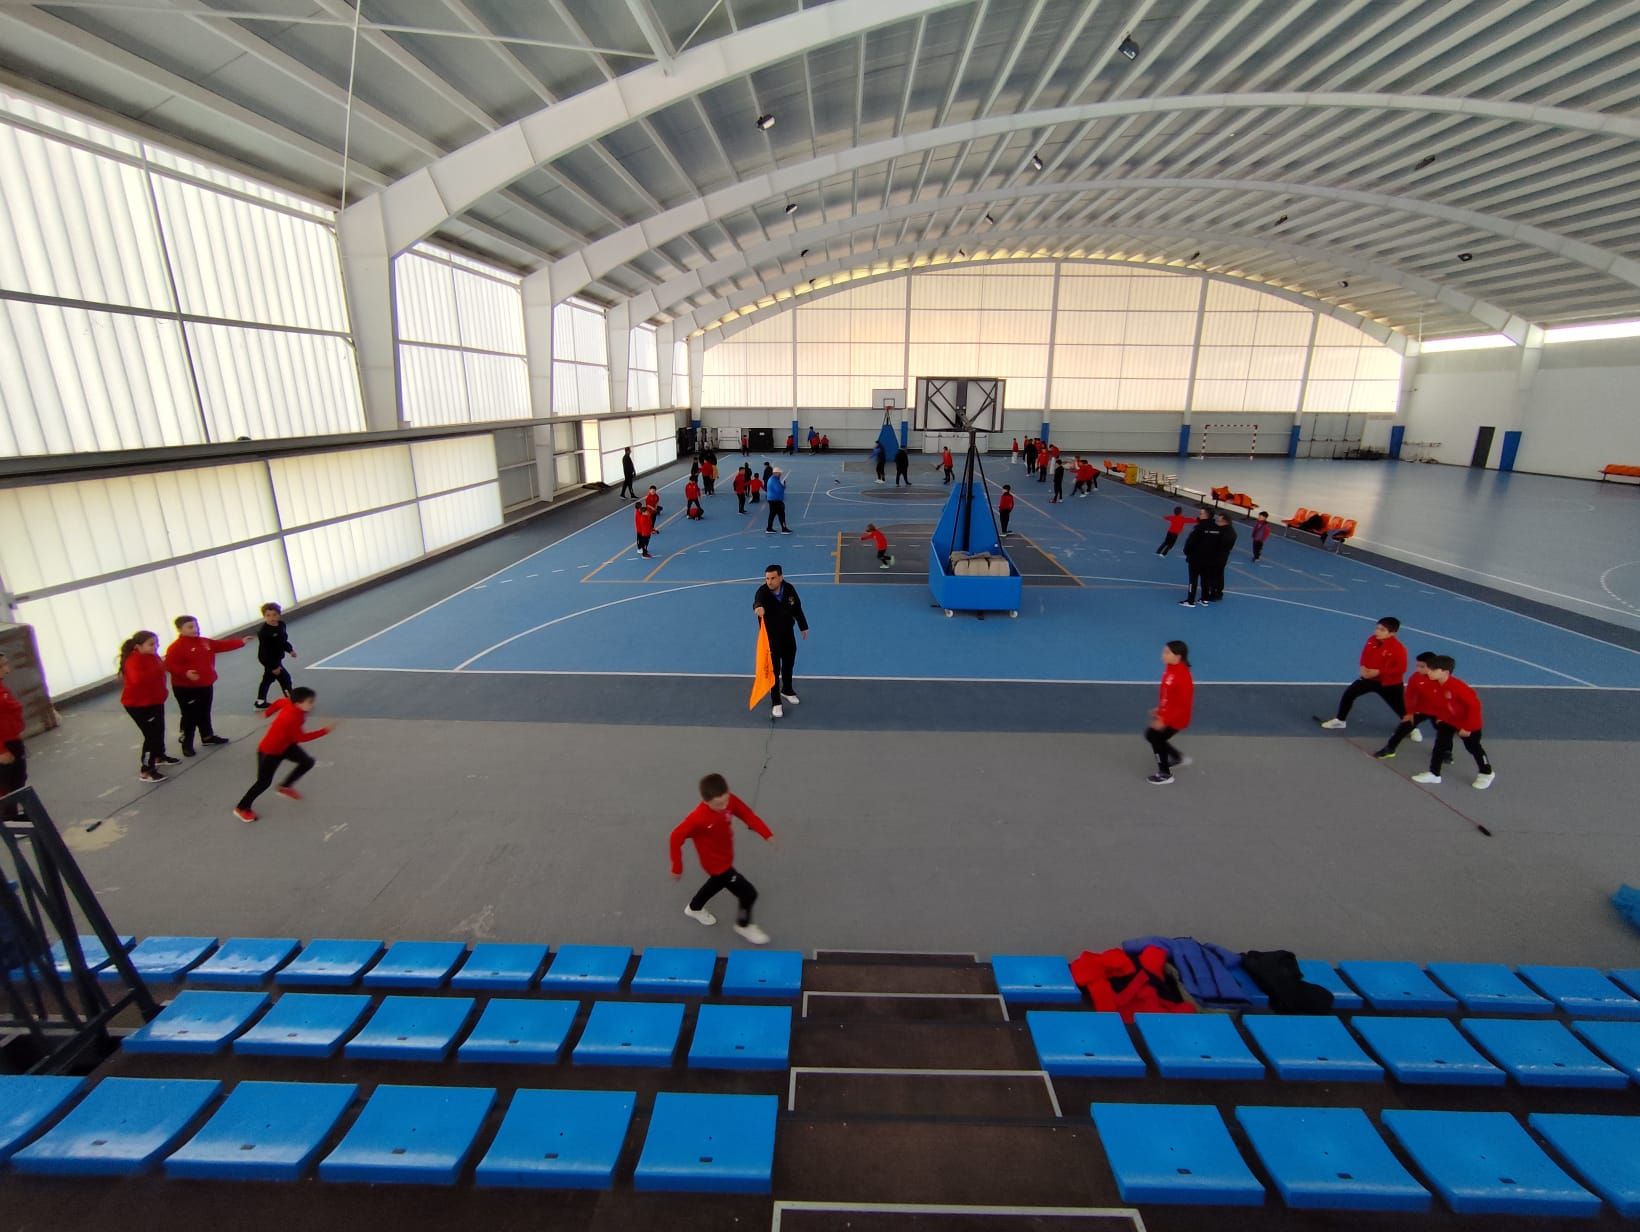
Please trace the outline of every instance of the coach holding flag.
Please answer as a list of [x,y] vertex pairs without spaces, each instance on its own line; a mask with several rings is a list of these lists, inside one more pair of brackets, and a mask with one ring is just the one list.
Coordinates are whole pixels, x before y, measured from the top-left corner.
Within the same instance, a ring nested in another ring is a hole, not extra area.
[[[770,563],[765,570],[765,582],[758,589],[754,598],[754,613],[762,624],[762,636],[766,637],[770,657],[769,672],[772,707],[771,718],[778,719],[784,716],[783,702],[794,706],[800,702],[793,688],[793,666],[797,650],[795,633],[799,630],[806,641],[809,628],[796,588],[784,579],[782,566]],[[760,646],[759,685],[763,684]],[[753,705],[760,694],[754,693]]]

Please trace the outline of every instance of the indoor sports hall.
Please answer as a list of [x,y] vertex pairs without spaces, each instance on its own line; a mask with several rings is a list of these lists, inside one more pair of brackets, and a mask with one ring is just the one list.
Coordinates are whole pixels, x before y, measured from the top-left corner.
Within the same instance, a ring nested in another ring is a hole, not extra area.
[[0,4],[0,1117],[0,1225],[344,1229],[368,1218],[412,1228],[1158,1230],[1628,1226],[1640,1196],[1640,223],[1631,209],[1640,15],[1627,3],[1001,0],[162,0]]

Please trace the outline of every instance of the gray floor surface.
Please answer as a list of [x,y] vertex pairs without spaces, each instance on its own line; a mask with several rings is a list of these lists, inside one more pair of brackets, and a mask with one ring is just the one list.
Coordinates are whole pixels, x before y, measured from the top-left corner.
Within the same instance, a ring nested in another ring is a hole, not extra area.
[[[1634,694],[1600,694],[1611,723],[1577,723],[1573,711],[1597,703],[1547,692],[1515,724],[1488,742],[1500,775],[1492,791],[1473,791],[1466,755],[1439,789],[1410,784],[1429,747],[1409,745],[1388,765],[1366,756],[1382,735],[1376,715],[1336,737],[1303,730],[1327,697],[1292,689],[1277,700],[1292,723],[1238,721],[1235,702],[1203,693],[1203,721],[1180,741],[1198,761],[1167,788],[1147,785],[1141,695],[1084,688],[1006,702],[1002,714],[1049,713],[1064,729],[984,730],[997,695],[969,685],[928,692],[837,681],[815,688],[777,729],[756,714],[733,726],[701,726],[688,715],[699,682],[582,680],[551,697],[452,694],[445,678],[360,679],[330,701],[343,726],[311,749],[320,759],[300,804],[267,795],[257,825],[240,824],[228,810],[253,775],[252,662],[242,653],[222,657],[218,727],[236,742],[184,764],[156,788],[136,782],[136,730],[107,695],[68,708],[63,729],[30,742],[34,779],[119,930],[133,932],[679,944],[736,947],[726,921],[707,931],[680,914],[700,875],[691,855],[682,884],[668,878],[666,833],[693,804],[698,775],[716,769],[769,820],[780,840],[771,848],[743,833],[738,864],[763,892],[757,916],[781,946],[1077,953],[1148,933],[1190,934],[1235,948],[1288,948],[1317,957],[1640,965],[1640,935],[1621,923],[1606,899],[1622,880],[1640,884],[1640,788]],[[292,620],[298,668],[510,562],[610,509],[604,495]]]

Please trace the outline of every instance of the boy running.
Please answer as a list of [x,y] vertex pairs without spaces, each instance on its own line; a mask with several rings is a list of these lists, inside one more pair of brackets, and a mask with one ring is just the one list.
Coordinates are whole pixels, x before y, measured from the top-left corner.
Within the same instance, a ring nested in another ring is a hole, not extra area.
[[887,552],[888,544],[886,535],[869,522],[865,533],[860,537],[861,541],[870,540],[874,544],[881,569],[889,569],[893,562],[893,557]]
[[1190,520],[1182,511],[1182,506],[1175,506],[1172,514],[1164,519],[1167,527],[1167,531],[1163,541],[1156,551],[1157,556],[1167,556],[1177,542],[1180,534]]
[[1377,623],[1361,652],[1358,678],[1349,685],[1340,698],[1335,717],[1321,722],[1320,727],[1330,730],[1341,730],[1347,727],[1347,717],[1355,701],[1365,694],[1376,693],[1392,708],[1398,718],[1408,714],[1403,686],[1407,664],[1406,649],[1396,636],[1400,627],[1399,619],[1387,615]]
[[315,765],[314,759],[301,748],[300,744],[328,735],[333,727],[321,728],[310,732],[304,730],[305,719],[316,703],[316,693],[312,688],[298,687],[286,698],[276,700],[267,710],[269,726],[258,745],[258,778],[233,809],[233,814],[244,823],[254,823],[259,817],[251,807],[257,797],[271,785],[280,763],[285,760],[293,761],[294,767],[276,790],[281,795],[295,801],[303,798],[293,785]]
[[1409,735],[1416,743],[1424,739],[1417,725],[1427,718],[1433,724],[1438,709],[1437,688],[1429,670],[1441,656],[1427,650],[1416,657],[1414,671],[1408,678],[1404,690],[1405,714],[1385,745],[1373,754],[1376,759],[1385,760],[1394,758],[1399,744]]
[[734,866],[732,818],[737,818],[767,842],[774,842],[772,832],[757,814],[730,792],[724,776],[714,773],[704,776],[698,785],[702,801],[670,834],[669,844],[672,879],[680,880],[683,872],[682,851],[685,841],[693,841],[702,868],[709,876],[684,909],[684,914],[705,926],[715,925],[716,917],[706,908],[711,898],[726,888],[739,900],[735,932],[754,945],[768,944],[769,936],[751,920],[752,907],[758,897],[756,889]]
[[282,665],[283,658],[287,656],[293,659],[297,656],[289,640],[286,624],[282,619],[282,608],[278,603],[268,602],[260,607],[264,623],[257,628],[258,660],[264,669],[254,708],[259,711],[268,709],[267,696],[270,685],[277,682],[286,698],[290,698],[292,687],[290,674]]
[[1429,770],[1412,776],[1412,781],[1427,784],[1441,784],[1443,763],[1450,757],[1454,736],[1460,739],[1475,761],[1478,773],[1471,786],[1480,790],[1488,789],[1495,781],[1495,773],[1482,745],[1483,712],[1480,701],[1473,688],[1452,674],[1455,669],[1455,660],[1450,656],[1440,656],[1431,667],[1429,674],[1435,683],[1436,727],[1437,731]]

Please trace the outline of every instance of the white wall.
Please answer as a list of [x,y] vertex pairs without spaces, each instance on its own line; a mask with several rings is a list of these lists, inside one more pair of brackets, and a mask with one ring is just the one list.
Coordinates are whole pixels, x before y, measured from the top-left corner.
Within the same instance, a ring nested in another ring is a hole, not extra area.
[[1489,424],[1499,429],[1493,451],[1494,463],[1500,449],[1503,431],[1516,427],[1513,410],[1520,353],[1514,348],[1422,355],[1406,413],[1403,457],[1429,458],[1442,463],[1467,466],[1472,455],[1478,427]]

